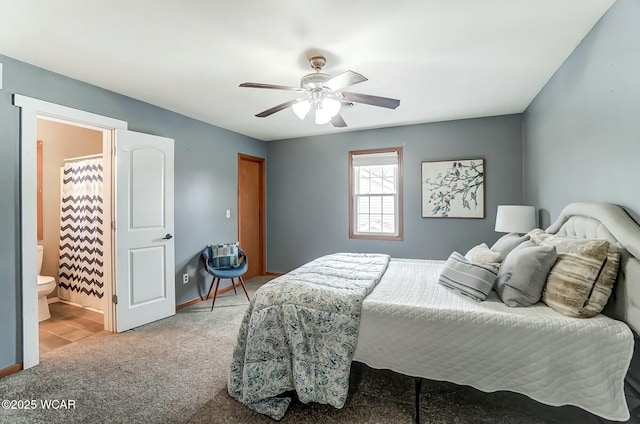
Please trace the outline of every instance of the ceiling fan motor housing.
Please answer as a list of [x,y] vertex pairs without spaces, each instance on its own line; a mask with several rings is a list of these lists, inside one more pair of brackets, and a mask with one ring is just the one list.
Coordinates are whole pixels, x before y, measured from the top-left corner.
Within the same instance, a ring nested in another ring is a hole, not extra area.
[[320,72],[326,63],[326,58],[322,56],[316,56],[309,58],[310,67],[317,72],[303,76],[300,83],[301,88],[309,92],[310,95],[315,98],[323,91],[332,91],[329,89],[324,87],[324,83],[332,78],[332,76]]
[[321,73],[314,73],[303,76],[300,84],[302,88],[309,91],[313,91],[313,89],[322,89],[324,83],[332,78],[330,75]]

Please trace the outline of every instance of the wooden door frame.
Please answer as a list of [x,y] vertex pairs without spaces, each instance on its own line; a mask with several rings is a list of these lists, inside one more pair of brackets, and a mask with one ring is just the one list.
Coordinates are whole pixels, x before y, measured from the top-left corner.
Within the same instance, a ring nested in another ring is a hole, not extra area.
[[237,208],[238,212],[237,216],[238,238],[239,242],[241,239],[242,231],[240,223],[240,165],[242,161],[248,161],[258,163],[260,170],[259,208],[259,212],[260,216],[259,223],[260,228],[259,233],[260,240],[259,247],[259,253],[261,260],[262,267],[259,271],[261,276],[266,274],[266,262],[265,245],[266,239],[265,222],[266,218],[265,203],[266,181],[266,162],[265,158],[253,156],[241,153],[238,153],[237,172]]

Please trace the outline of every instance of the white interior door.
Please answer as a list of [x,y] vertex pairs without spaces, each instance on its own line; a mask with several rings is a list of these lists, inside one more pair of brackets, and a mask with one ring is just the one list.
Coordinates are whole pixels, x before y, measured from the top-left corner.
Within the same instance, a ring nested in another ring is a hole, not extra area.
[[175,269],[173,232],[174,228],[174,140],[125,130],[116,130],[115,144],[116,148],[115,211],[115,247],[116,331],[121,332],[175,314]]

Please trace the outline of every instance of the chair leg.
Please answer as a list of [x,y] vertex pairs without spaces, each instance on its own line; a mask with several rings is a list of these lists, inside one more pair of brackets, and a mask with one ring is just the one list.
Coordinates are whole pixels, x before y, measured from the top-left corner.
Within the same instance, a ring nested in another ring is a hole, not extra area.
[[210,287],[206,296],[204,300],[205,301],[207,301],[208,300],[214,284],[216,279],[216,277],[212,277],[212,279]]
[[237,295],[237,292],[234,280],[234,278],[231,278],[231,280],[232,286],[234,290],[234,294]]
[[218,291],[220,280],[219,276],[217,279],[216,286],[214,294],[214,296],[212,304],[211,311],[213,310]]
[[249,302],[250,300],[250,299],[244,283],[242,276],[237,277],[239,278],[241,285],[243,289],[248,300]]

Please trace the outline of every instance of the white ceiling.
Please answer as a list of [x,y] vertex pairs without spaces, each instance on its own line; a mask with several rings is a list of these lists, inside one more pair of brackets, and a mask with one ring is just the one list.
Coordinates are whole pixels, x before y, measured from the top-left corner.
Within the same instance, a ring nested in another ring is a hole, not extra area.
[[[270,140],[365,129],[523,112],[544,85],[615,0],[247,0],[241,1],[197,0],[0,0],[0,53],[257,139]],[[350,69],[370,79],[348,90],[402,100],[396,111],[362,104],[341,112],[349,128],[340,129],[299,120],[290,108],[263,119],[253,115],[295,97],[295,92],[241,88],[237,85],[246,81],[297,86],[301,77],[311,71],[306,56],[321,52],[329,62],[323,71],[333,76]]]

